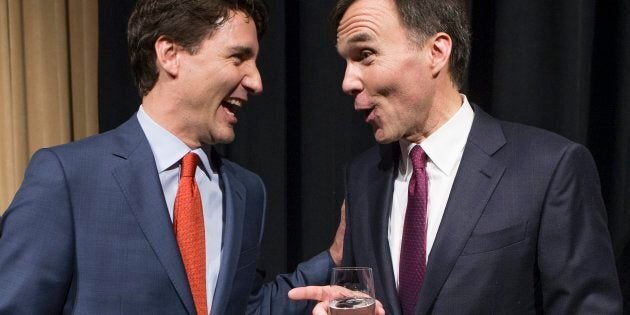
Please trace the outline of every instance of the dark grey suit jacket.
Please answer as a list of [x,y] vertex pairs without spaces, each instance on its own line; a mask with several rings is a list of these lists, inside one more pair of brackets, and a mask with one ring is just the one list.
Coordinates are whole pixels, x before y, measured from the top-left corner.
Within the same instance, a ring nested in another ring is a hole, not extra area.
[[[498,121],[474,106],[475,118],[436,238],[429,256],[424,283],[418,298],[416,314],[621,314],[622,302],[596,166],[587,149],[550,132],[517,124]],[[347,170],[347,226],[344,253],[344,264],[374,267],[376,295],[383,303],[388,314],[401,314],[388,243],[388,223],[400,152],[398,143],[374,147],[356,158]]]
[[[38,151],[33,157],[26,172],[25,179],[9,208],[0,221],[0,314],[45,314],[66,313],[89,314],[194,314],[194,304],[164,198],[151,149],[135,116],[113,131],[65,145]],[[298,267],[294,274],[279,276],[273,283],[263,284],[256,268],[264,224],[266,195],[263,184],[259,176],[213,153],[212,162],[220,175],[224,198],[224,227],[222,261],[211,314],[276,313],[296,313],[304,310],[306,303],[294,303],[287,300],[287,291],[294,286],[326,283],[332,262],[327,252]]]

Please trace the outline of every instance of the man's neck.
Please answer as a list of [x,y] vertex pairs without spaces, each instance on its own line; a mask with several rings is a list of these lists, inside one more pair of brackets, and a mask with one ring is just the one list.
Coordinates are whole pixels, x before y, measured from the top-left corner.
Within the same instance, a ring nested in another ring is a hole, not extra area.
[[201,146],[201,143],[197,141],[193,141],[194,137],[188,136],[192,133],[181,123],[185,119],[180,119],[181,115],[181,107],[177,101],[177,97],[173,97],[173,93],[162,93],[160,86],[156,85],[149,93],[142,98],[143,109],[149,117],[159,125],[174,135],[191,148],[197,148]]
[[447,89],[441,89],[445,92],[441,93],[437,92],[432,101],[431,106],[427,110],[426,118],[423,124],[420,125],[421,130],[412,136],[406,138],[407,141],[415,143],[420,143],[441,127],[455,115],[463,103],[463,98],[459,92],[454,88],[452,87]]

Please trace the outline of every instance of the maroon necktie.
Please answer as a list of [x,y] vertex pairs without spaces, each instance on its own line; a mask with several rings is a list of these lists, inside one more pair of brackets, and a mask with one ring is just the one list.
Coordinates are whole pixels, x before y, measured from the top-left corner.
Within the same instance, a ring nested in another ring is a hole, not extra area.
[[399,296],[404,315],[413,314],[424,278],[426,267],[426,220],[428,181],[426,170],[427,157],[420,145],[416,145],[411,150],[409,156],[412,162],[413,170],[408,189],[408,200],[404,224],[400,257],[399,272]]

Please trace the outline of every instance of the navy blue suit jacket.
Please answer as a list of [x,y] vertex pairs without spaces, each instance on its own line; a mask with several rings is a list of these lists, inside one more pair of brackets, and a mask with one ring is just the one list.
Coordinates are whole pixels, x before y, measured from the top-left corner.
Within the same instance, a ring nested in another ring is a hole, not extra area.
[[[42,314],[65,313],[92,314],[194,314],[194,304],[164,198],[151,149],[135,116],[115,130],[77,142],[38,151],[31,160],[22,185],[0,222],[0,314]],[[304,311],[306,303],[292,303],[287,300],[287,291],[294,286],[326,283],[332,261],[326,252],[299,266],[294,274],[278,276],[274,282],[263,284],[255,266],[263,233],[266,197],[263,183],[257,175],[213,153],[212,162],[220,175],[224,198],[224,228],[222,261],[211,314],[275,313],[298,313]]]
[[[547,131],[494,119],[475,106],[475,117],[437,235],[429,257],[424,281],[417,303],[415,314],[621,314],[622,302],[596,166],[588,150],[582,146]],[[347,170],[347,224],[344,252],[344,264],[374,267],[376,297],[382,301],[388,314],[401,314],[388,242],[388,225],[400,152],[398,143],[373,147],[355,159]]]

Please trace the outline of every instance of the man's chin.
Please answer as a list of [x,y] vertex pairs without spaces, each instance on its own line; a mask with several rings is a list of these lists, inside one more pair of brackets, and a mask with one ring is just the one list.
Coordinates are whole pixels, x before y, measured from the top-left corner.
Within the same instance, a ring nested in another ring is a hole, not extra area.
[[210,145],[219,144],[228,144],[232,143],[235,139],[235,133],[233,132],[227,132],[222,134],[214,135],[210,135],[208,139],[203,143],[212,144]]
[[398,141],[395,139],[386,139],[382,140],[376,139],[376,141],[378,144],[382,144],[383,145],[392,143]]
[[374,137],[377,143],[382,144],[388,144],[396,141],[399,139],[394,138],[389,135],[386,135],[381,129],[377,129],[374,133]]
[[221,138],[217,143],[224,144],[228,144],[232,143],[235,139],[235,135],[233,134],[230,136]]

